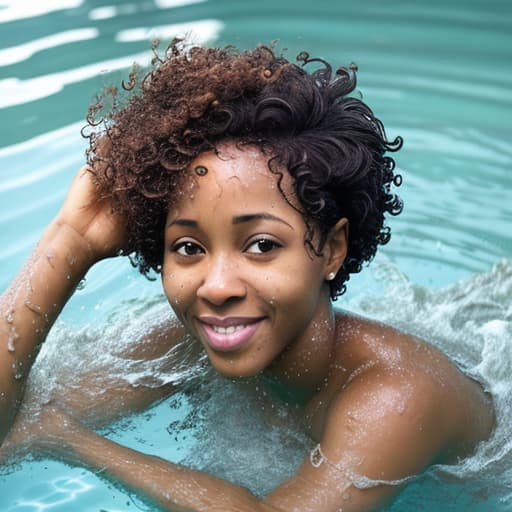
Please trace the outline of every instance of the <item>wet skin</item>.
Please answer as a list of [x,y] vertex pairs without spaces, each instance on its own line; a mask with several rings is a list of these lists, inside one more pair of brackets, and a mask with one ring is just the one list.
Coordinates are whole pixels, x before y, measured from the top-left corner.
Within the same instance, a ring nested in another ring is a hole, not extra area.
[[[309,360],[306,382],[315,386],[314,378],[325,374],[325,366],[333,342],[334,320],[326,278],[330,272],[337,272],[346,254],[346,220],[339,221],[320,256],[315,256],[304,244],[306,226],[302,215],[287,202],[277,185],[277,177],[269,171],[266,158],[257,148],[246,148],[242,151],[233,146],[224,146],[218,155],[211,153],[204,154],[191,164],[191,169],[199,166],[208,169],[207,175],[196,177],[191,195],[185,195],[170,211],[167,219],[162,279],[165,292],[177,316],[191,333],[203,344],[213,366],[224,375],[236,377],[255,375],[273,364],[280,367],[280,373],[293,375],[290,365],[304,348],[317,354]],[[288,175],[283,182],[283,189],[289,201],[296,203]]]
[[[319,441],[325,431],[329,409],[345,390],[360,387],[358,393],[372,397],[373,408],[363,407],[356,415],[362,430],[366,421],[373,424],[387,409],[378,402],[382,399],[403,415],[407,409],[414,411],[423,406],[430,409],[435,424],[441,415],[446,418],[447,430],[458,429],[457,434],[449,433],[455,442],[436,449],[429,462],[467,454],[492,429],[492,408],[480,387],[457,370],[443,355],[426,343],[382,325],[333,310],[326,278],[330,272],[337,272],[346,255],[348,224],[344,218],[334,227],[321,256],[314,255],[304,244],[306,227],[303,217],[293,206],[300,207],[294,195],[290,177],[284,169],[282,187],[286,199],[278,188],[276,175],[269,171],[266,157],[256,148],[237,149],[234,145],[222,146],[219,154],[205,153],[191,163],[191,170],[201,167],[201,177],[194,177],[190,192],[171,208],[167,218],[162,279],[165,292],[177,316],[188,331],[202,343],[213,366],[228,377],[244,377],[265,373],[289,388],[310,397],[306,415],[312,436]],[[480,421],[471,430],[459,419],[479,410]],[[436,393],[445,393],[445,398],[432,405]],[[452,389],[453,397],[446,393],[446,388]]]
[[[309,398],[305,410],[306,424],[324,454],[313,462],[308,455],[295,474],[262,500],[234,484],[125,448],[92,432],[77,421],[100,417],[105,421],[140,408],[175,390],[117,386],[111,382],[96,394],[94,372],[81,377],[80,385],[62,388],[64,396],[56,396],[36,415],[19,414],[6,446],[17,445],[99,471],[170,510],[203,510],[242,511],[285,512],[289,511],[358,512],[376,510],[400,489],[396,484],[358,489],[354,474],[382,481],[398,481],[421,472],[432,463],[455,461],[471,453],[477,444],[489,436],[494,422],[492,404],[479,385],[462,374],[446,357],[423,341],[386,326],[332,308],[327,277],[338,270],[346,257],[348,225],[342,218],[330,232],[321,256],[314,256],[303,243],[306,227],[294,196],[290,175],[283,169],[283,197],[262,153],[258,149],[224,144],[217,153],[203,153],[191,164],[189,181],[180,200],[170,208],[166,225],[162,279],[165,293],[179,320],[151,331],[145,339],[136,340],[126,357],[159,358],[189,333],[203,345],[214,368],[228,377],[261,376]],[[122,243],[123,222],[111,214],[110,205],[97,201],[88,171],[82,171],[75,179],[62,210],[46,232],[27,267],[33,277],[16,304],[16,326],[20,335],[15,354],[31,351],[43,334],[29,335],[34,313],[22,306],[26,297],[56,317],[74,286],[95,261],[114,254]],[[68,255],[84,255],[70,268]],[[50,249],[54,257],[50,263],[45,256]],[[208,170],[195,173],[196,167]]]

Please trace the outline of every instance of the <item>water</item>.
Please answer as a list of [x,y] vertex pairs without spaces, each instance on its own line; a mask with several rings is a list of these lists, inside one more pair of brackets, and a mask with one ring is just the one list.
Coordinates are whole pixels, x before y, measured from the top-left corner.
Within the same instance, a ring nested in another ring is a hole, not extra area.
[[[406,143],[397,160],[405,179],[401,192],[407,205],[402,215],[392,221],[393,239],[364,273],[351,280],[340,305],[385,321],[435,342],[470,373],[482,380],[493,391],[498,408],[499,426],[494,438],[462,465],[437,469],[411,484],[391,509],[395,512],[430,510],[483,512],[512,510],[512,473],[510,424],[512,313],[511,165],[512,161],[512,8],[506,0],[474,1],[387,2],[307,1],[166,0],[120,1],[48,0],[36,3],[24,0],[0,1],[0,291],[5,288],[60,205],[73,174],[83,161],[84,142],[79,134],[89,102],[103,85],[120,82],[133,61],[147,62],[150,57],[148,38],[157,35],[165,39],[191,30],[196,41],[247,47],[277,39],[290,57],[304,50],[341,64],[358,63],[361,94],[385,122],[389,136],[402,135]],[[126,421],[110,435],[128,445],[225,476],[263,493],[293,470],[308,444],[295,427],[294,412],[217,377],[204,376],[198,363],[194,392],[185,391],[147,413]],[[132,382],[150,385],[175,379],[190,380],[191,376],[167,368],[115,366],[108,347],[128,340],[140,326],[139,313],[152,317],[164,315],[158,283],[144,282],[126,261],[110,260],[95,267],[64,312],[45,349],[36,377],[48,388],[54,367],[62,372],[62,358],[56,357],[56,349],[77,355],[66,364],[71,368],[93,362],[115,370]],[[0,506],[10,512],[127,510],[148,509],[145,504],[88,472],[49,461],[28,463],[0,478]],[[224,403],[253,404],[238,415],[235,409],[226,414]],[[108,329],[97,327],[109,319]]]

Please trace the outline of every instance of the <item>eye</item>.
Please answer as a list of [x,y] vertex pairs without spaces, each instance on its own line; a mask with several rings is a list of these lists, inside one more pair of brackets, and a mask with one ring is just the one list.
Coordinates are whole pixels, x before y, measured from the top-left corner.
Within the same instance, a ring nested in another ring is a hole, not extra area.
[[191,241],[185,241],[176,243],[171,247],[171,251],[176,253],[182,256],[195,256],[199,254],[203,254],[205,252],[203,248],[199,245]]
[[255,240],[248,245],[246,252],[253,254],[264,254],[274,250],[283,247],[280,243],[268,238],[262,238]]

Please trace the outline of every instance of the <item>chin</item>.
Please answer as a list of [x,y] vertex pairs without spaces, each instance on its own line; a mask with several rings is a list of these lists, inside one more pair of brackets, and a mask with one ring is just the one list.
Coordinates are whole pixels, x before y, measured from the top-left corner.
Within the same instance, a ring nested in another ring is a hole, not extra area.
[[212,366],[218,373],[224,377],[232,379],[242,379],[252,377],[262,373],[262,371],[265,369],[258,366],[252,366],[242,365],[236,362],[224,361],[220,364],[210,359],[210,362]]

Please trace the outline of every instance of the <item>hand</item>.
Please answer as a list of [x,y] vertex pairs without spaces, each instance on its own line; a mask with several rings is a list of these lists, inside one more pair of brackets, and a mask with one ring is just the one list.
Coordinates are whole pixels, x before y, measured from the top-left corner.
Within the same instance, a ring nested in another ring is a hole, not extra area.
[[109,200],[100,198],[98,194],[98,188],[95,182],[93,171],[87,166],[83,166],[75,177],[70,187],[65,201],[55,221],[58,225],[67,225],[80,235],[90,250],[95,261],[117,255],[126,244],[126,226],[124,220],[117,214],[112,211],[112,206]]

